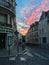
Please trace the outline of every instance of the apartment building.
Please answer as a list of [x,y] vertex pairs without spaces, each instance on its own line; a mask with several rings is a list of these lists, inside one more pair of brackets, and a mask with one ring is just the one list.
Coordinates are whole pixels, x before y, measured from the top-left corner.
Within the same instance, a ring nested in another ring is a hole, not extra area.
[[12,46],[14,45],[14,41],[13,43],[14,40],[13,38],[14,32],[14,31],[16,28],[16,23],[15,25],[16,19],[15,21],[16,15],[16,9],[15,11],[16,5],[16,0],[0,0],[0,47],[1,49],[4,48],[2,49],[6,48],[7,50],[9,45],[12,49]]
[[37,21],[31,25],[30,24],[30,28],[26,36],[26,43],[34,44],[38,44],[38,21]]
[[48,47],[49,45],[49,11],[45,12],[42,12],[42,14],[39,21],[38,29],[39,41],[39,45],[40,43],[42,47]]

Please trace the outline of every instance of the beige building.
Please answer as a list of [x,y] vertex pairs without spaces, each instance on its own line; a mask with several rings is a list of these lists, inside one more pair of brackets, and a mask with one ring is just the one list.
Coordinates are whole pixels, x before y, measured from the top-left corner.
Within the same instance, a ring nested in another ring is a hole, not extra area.
[[42,15],[41,15],[38,27],[38,31],[39,39],[39,45],[40,43],[42,47],[48,47],[49,45],[49,11],[45,12],[42,12]]
[[34,44],[38,44],[38,22],[37,21],[31,25],[29,30],[26,36],[26,43]]

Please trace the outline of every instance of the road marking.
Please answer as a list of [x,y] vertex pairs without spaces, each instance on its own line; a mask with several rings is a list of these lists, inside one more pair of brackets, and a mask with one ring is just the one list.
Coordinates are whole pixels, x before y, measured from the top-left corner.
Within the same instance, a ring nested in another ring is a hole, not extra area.
[[10,57],[9,60],[15,60],[17,58],[15,57]]
[[49,58],[49,55],[44,52],[40,53],[42,52],[39,53],[45,56],[45,57]]
[[18,54],[22,54],[26,52],[27,50],[26,48],[25,50],[18,53]]
[[26,61],[27,60],[23,57],[20,57],[21,62],[22,61]]
[[28,56],[32,57],[34,56],[30,53],[29,52],[25,52],[24,55],[28,55]]
[[39,57],[45,60],[47,60],[49,59],[35,52],[34,54]]
[[47,54],[44,52],[41,53],[44,54],[48,57],[49,57],[49,54]]

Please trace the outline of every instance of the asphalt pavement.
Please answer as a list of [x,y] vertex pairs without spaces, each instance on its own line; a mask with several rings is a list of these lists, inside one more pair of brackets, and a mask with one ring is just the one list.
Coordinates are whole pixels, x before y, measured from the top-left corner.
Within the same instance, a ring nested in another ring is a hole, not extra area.
[[[24,52],[20,52],[18,55],[15,53],[17,55],[5,57],[0,57],[0,65],[49,65],[49,50],[35,47],[29,47],[27,46]],[[16,50],[15,48],[14,53]]]

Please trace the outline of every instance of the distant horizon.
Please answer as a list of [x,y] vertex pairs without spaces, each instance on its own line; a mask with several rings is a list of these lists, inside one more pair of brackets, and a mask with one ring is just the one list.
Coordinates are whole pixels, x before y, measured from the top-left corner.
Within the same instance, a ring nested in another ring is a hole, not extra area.
[[42,11],[48,11],[49,9],[49,0],[16,0],[17,5],[16,8],[16,19],[17,25],[17,29],[22,35],[26,35],[26,33],[27,33],[30,26],[30,25],[36,21],[39,21],[40,17],[42,13]]

